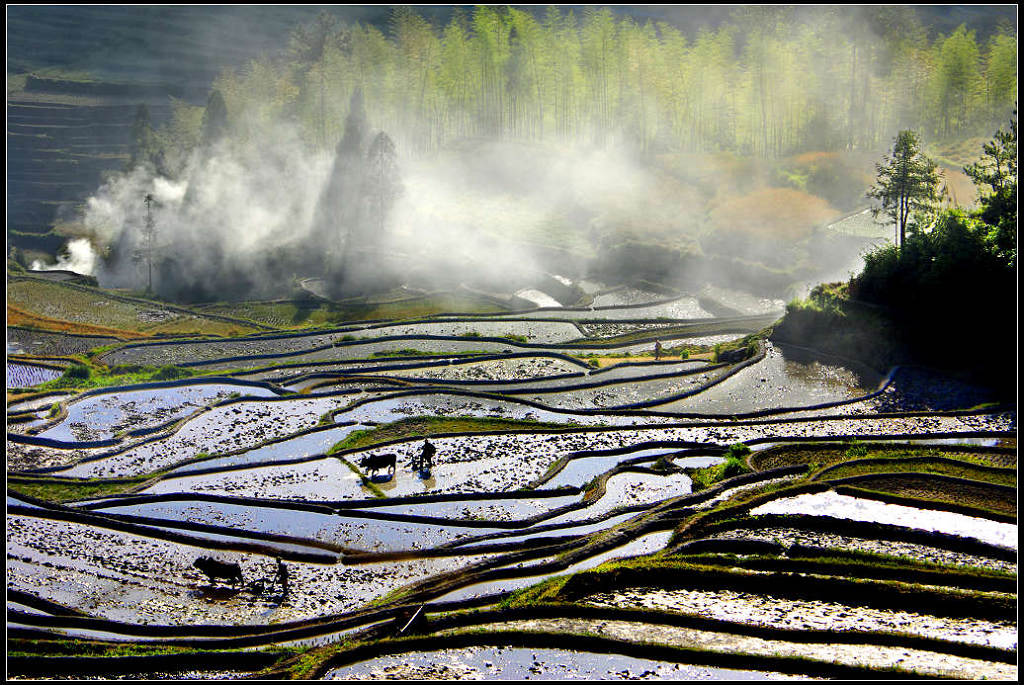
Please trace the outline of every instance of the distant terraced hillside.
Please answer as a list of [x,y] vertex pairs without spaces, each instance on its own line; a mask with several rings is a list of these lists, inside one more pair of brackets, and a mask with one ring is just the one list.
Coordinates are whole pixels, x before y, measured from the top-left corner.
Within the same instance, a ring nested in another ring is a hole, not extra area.
[[[291,30],[314,19],[324,9],[314,6],[12,6],[7,9],[8,130],[8,243],[22,249],[53,254],[66,239],[57,225],[74,217],[76,207],[99,185],[105,172],[122,168],[127,159],[131,124],[137,104],[147,103],[154,124],[160,125],[168,116],[169,96],[204,105],[212,80],[226,68],[243,68],[251,59],[285,50]],[[1000,20],[1015,25],[1013,6],[1002,8],[919,8],[921,19],[930,31],[947,32],[964,21],[985,41]],[[621,10],[639,22],[663,20],[677,26],[691,39],[698,30],[719,25],[728,14],[703,7],[676,7],[669,10],[636,7]],[[391,8],[383,6],[348,6],[327,9],[348,24],[370,25],[385,35],[391,31]],[[449,21],[452,7],[424,6],[416,10],[425,20],[439,26]]]
[[205,103],[210,83],[224,67],[241,65],[272,44],[278,46],[293,26],[315,14],[317,8],[252,8],[88,7],[21,7],[8,7],[7,194],[7,243],[24,250],[54,254],[68,237],[59,233],[59,225],[74,218],[83,201],[101,185],[105,173],[123,169],[130,153],[131,129],[138,104],[146,103],[153,124],[158,126],[170,118],[171,96],[199,105]]
[[[10,99],[7,106],[8,224],[9,240],[20,248],[52,252],[60,247],[64,238],[51,232],[55,222],[72,217],[76,207],[101,184],[104,173],[123,168],[128,158],[132,123],[137,105],[125,103],[95,104],[96,98],[85,99],[88,105],[48,101],[46,92],[37,92],[34,99]],[[160,121],[168,116],[170,106],[165,103],[149,103],[154,120]]]

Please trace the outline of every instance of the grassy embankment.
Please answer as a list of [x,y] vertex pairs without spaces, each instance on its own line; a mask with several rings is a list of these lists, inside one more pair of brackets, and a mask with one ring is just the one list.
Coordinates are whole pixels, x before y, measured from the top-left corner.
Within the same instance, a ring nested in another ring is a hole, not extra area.
[[300,300],[265,302],[219,303],[194,307],[199,312],[247,319],[258,323],[280,328],[302,328],[331,326],[350,321],[403,320],[423,318],[442,313],[501,313],[509,310],[494,302],[483,298],[453,294],[440,294],[413,298],[396,299],[392,301],[379,298],[368,298],[363,302],[344,301],[340,302],[326,302],[315,300]]
[[[159,367],[143,365],[125,365],[110,367],[87,363],[82,359],[68,367],[60,377],[32,387],[31,392],[43,392],[55,390],[79,390],[190,378],[198,374],[191,369],[170,365]],[[28,389],[13,388],[9,391],[15,395],[19,392],[28,392]]]
[[196,650],[181,646],[107,642],[75,639],[47,640],[34,640],[19,638],[13,638],[8,641],[7,656],[63,656],[86,657],[114,657],[159,655],[191,653]]
[[[193,647],[161,644],[136,643],[77,638],[31,639],[12,637],[7,640],[7,657],[62,658],[174,657],[178,656],[184,658],[191,656],[206,663],[213,663],[222,658],[227,663],[251,653],[240,649],[198,649]],[[287,646],[260,647],[256,652],[269,652],[282,660],[303,652],[304,648]],[[68,666],[55,664],[57,670]],[[69,673],[64,677],[75,678],[75,674]],[[61,676],[59,671],[49,675]],[[211,671],[216,669],[212,666],[206,666]]]
[[720,574],[738,581],[752,578],[750,571],[790,571],[798,573],[816,572],[825,577],[829,576],[880,588],[892,588],[900,592],[913,591],[902,581],[924,583],[934,586],[928,592],[938,599],[948,593],[955,597],[968,597],[985,600],[988,591],[971,588],[1001,586],[1007,592],[1015,577],[1015,573],[968,566],[958,566],[954,572],[942,564],[900,556],[835,549],[819,550],[807,549],[792,557],[780,557],[764,554],[736,554],[716,553],[682,554],[664,551],[644,556],[613,560],[574,576],[557,576],[534,586],[513,592],[500,603],[503,608],[527,607],[542,604],[572,602],[588,585],[594,592],[618,586],[617,576],[629,577],[631,584],[643,584],[643,579],[662,585],[656,579],[689,574],[695,582],[701,576],[714,577]]
[[910,361],[910,356],[898,328],[883,309],[854,301],[850,297],[848,283],[831,283],[816,286],[806,299],[799,299],[789,302],[785,317],[774,327],[769,339],[818,349],[839,356],[857,360],[883,372],[893,365]]
[[751,471],[743,458],[750,453],[750,449],[741,442],[730,446],[725,456],[725,462],[719,464],[692,470],[688,472],[692,482],[692,492],[708,489],[717,482]]
[[330,448],[327,454],[334,454],[345,450],[360,449],[383,443],[450,433],[468,433],[494,431],[525,430],[567,430],[573,428],[560,424],[527,420],[475,417],[453,417],[417,416],[379,425],[372,428],[354,431]]
[[138,338],[159,335],[201,335],[234,336],[261,331],[260,326],[240,320],[228,321],[212,318],[198,311],[176,305],[167,307],[159,301],[143,298],[136,295],[109,291],[99,288],[48,281],[37,278],[25,278],[9,282],[7,299],[8,325],[26,325],[44,330],[76,334],[110,335],[121,338]]
[[[664,345],[659,361],[705,360],[716,364],[722,355],[743,349],[748,357],[755,353],[757,341],[765,339],[771,335],[772,329],[767,328],[732,341],[711,345],[682,344],[673,346]],[[577,355],[572,355],[596,368],[603,368],[626,362],[637,362],[656,361],[651,354],[620,353]]]
[[28,477],[8,475],[7,480],[9,490],[49,502],[60,503],[71,502],[128,493],[135,487],[148,480],[150,476],[141,476],[133,478],[111,479],[76,479],[66,478]]

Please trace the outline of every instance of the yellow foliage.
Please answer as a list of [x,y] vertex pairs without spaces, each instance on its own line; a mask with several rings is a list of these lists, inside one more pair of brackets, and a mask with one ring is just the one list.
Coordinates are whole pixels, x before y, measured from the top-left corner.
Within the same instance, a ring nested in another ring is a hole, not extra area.
[[823,199],[794,189],[769,187],[759,189],[742,196],[730,197],[719,203],[710,213],[711,223],[716,229],[747,234],[755,237],[794,241],[806,237],[814,228],[839,215],[838,211]]

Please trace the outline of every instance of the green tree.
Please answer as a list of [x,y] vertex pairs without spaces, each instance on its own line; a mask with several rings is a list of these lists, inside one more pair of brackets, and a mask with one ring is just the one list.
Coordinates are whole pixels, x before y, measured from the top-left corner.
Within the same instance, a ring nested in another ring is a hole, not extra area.
[[350,32],[338,23],[337,18],[325,10],[321,12],[311,24],[295,28],[290,37],[289,51],[296,61],[303,83],[315,69],[317,75],[319,108],[319,114],[317,118],[317,144],[321,147],[327,146],[327,136],[326,91],[327,87],[326,66],[327,55],[333,46],[346,54],[350,50],[351,42]]
[[942,135],[951,135],[963,130],[968,120],[973,97],[979,88],[979,51],[973,31],[968,31],[962,24],[945,41],[937,42],[938,52],[938,68],[935,73],[936,102],[937,110],[941,115],[942,126],[941,131]]
[[135,118],[132,127],[132,138],[131,151],[128,170],[134,169],[138,165],[148,163],[155,163],[156,149],[155,133],[152,127],[148,107],[144,104],[140,104],[137,109]]
[[903,130],[897,135],[891,153],[884,156],[882,164],[876,164],[877,180],[867,193],[867,197],[880,201],[882,207],[872,210],[876,216],[883,212],[895,221],[896,243],[900,249],[906,242],[906,227],[912,212],[929,209],[937,199],[936,188],[938,181],[935,163],[920,152],[917,135],[912,130]]
[[224,138],[228,127],[228,117],[225,102],[219,90],[212,90],[202,119],[201,134],[201,144],[208,149]]
[[963,169],[980,189],[981,219],[991,227],[988,236],[988,240],[996,254],[1014,268],[1016,263],[1017,243],[1017,119],[1015,110],[1007,131],[1000,128],[991,142],[984,144],[982,160]]
[[367,168],[364,180],[364,194],[369,202],[369,224],[372,231],[369,235],[378,241],[382,240],[386,226],[387,217],[401,189],[400,174],[397,161],[397,155],[394,144],[388,135],[383,131],[378,133],[370,145],[367,155]]
[[985,86],[987,103],[993,121],[1000,121],[1017,100],[1017,43],[1016,36],[1008,32],[1001,32],[991,37],[985,61]]

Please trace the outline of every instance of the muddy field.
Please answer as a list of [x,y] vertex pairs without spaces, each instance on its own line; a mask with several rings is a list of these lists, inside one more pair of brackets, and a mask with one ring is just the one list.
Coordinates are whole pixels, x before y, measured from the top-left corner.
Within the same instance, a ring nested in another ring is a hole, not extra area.
[[[710,333],[724,310],[734,317],[772,313],[779,303],[721,289],[674,298],[593,283],[594,308],[371,324],[355,322],[320,331],[122,345],[100,355],[105,364],[188,364],[215,375],[147,386],[30,396],[8,405],[7,583],[9,627],[125,641],[206,639],[209,647],[303,645],[314,676],[335,679],[463,678],[767,679],[897,673],[930,676],[1013,678],[1017,622],[1005,614],[1016,577],[1016,519],[1008,502],[936,500],[924,486],[882,491],[836,491],[828,477],[810,478],[806,446],[829,440],[833,465],[909,439],[942,450],[946,459],[967,459],[955,444],[974,444],[992,459],[960,469],[980,481],[959,483],[957,492],[1005,492],[1009,470],[987,466],[1015,462],[1016,407],[988,405],[986,390],[920,369],[878,370],[763,341],[756,356],[718,363],[705,359],[637,363],[625,354],[650,355],[659,332],[699,318],[712,327],[673,341],[714,346],[746,335],[739,331]],[[915,591],[952,610],[909,609],[894,599],[870,608],[834,597],[728,586],[770,569],[782,589],[794,577],[875,583],[884,590],[899,575],[920,575]],[[8,347],[27,355],[83,353],[115,339],[9,331]],[[344,637],[377,649],[376,656],[338,661],[328,649]],[[697,567],[722,586],[660,587],[655,578],[685,578]],[[204,575],[193,563],[204,555],[238,570],[242,577]],[[604,641],[596,652],[558,644],[590,635]],[[431,642],[407,649],[382,637],[411,637]],[[835,631],[861,636],[830,644],[818,632]],[[586,354],[622,357],[598,371]],[[183,665],[150,675],[206,673]],[[908,465],[906,483],[932,483]],[[815,549],[813,558],[791,558],[786,550]],[[427,438],[436,450],[427,465],[420,461]],[[76,612],[92,622],[70,624],[66,612]],[[745,461],[744,447],[771,456]]]

